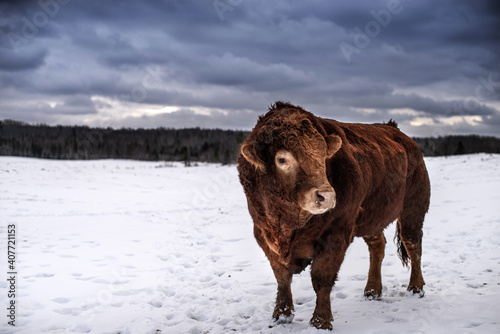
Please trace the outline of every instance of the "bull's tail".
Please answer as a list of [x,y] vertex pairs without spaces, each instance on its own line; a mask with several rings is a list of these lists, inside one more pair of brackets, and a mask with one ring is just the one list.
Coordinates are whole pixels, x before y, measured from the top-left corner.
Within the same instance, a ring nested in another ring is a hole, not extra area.
[[395,236],[394,238],[397,244],[397,247],[398,255],[402,263],[405,267],[409,267],[409,256],[406,249],[404,244],[401,238],[400,223],[398,219],[396,226],[396,231]]

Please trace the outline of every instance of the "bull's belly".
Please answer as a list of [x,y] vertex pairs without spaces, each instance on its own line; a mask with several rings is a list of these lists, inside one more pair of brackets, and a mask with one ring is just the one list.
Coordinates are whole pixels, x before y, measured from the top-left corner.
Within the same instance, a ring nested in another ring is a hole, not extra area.
[[393,184],[390,191],[380,191],[373,193],[365,199],[359,208],[356,217],[353,235],[359,237],[372,236],[381,232],[386,227],[398,218],[403,208],[405,188],[405,184],[401,183]]
[[396,217],[388,219],[383,221],[375,222],[369,222],[364,224],[356,225],[354,231],[353,235],[356,237],[366,237],[373,236],[383,231],[386,227],[397,219],[397,215]]
[[360,212],[356,221],[354,228],[353,235],[356,237],[363,237],[372,236],[377,234],[384,230],[386,227],[397,219],[402,209],[402,202],[401,204],[385,210],[380,210],[380,207],[376,210],[370,210],[365,209]]

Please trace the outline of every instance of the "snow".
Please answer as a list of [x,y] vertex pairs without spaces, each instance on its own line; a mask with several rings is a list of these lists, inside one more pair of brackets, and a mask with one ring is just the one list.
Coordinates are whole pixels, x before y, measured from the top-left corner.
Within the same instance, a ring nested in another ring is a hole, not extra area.
[[[16,327],[7,325],[7,280],[0,281],[0,304],[3,311],[0,333],[318,333],[308,323],[314,309],[315,299],[308,270],[294,277],[292,288],[295,306],[295,318],[290,324],[274,324],[271,318],[276,290],[276,283],[268,261],[254,240],[252,223],[235,167],[204,164],[192,167],[171,163],[106,160],[92,161],[54,161],[0,156],[0,268],[7,273],[7,225],[16,223],[17,245]],[[500,328],[500,155],[477,154],[463,156],[426,158],[432,185],[431,207],[424,224],[423,267],[426,294],[422,299],[405,294],[410,272],[400,264],[393,241],[394,225],[386,229],[387,247],[382,269],[384,289],[381,301],[367,300],[362,296],[368,269],[368,250],[362,239],[356,239],[349,249],[332,294],[335,333],[500,333]]]

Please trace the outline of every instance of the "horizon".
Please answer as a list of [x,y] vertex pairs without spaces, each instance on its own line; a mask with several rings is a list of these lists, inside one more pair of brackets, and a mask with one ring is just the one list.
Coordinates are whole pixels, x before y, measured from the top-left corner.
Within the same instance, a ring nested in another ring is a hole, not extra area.
[[[80,127],[95,130],[104,130],[111,129],[112,131],[127,130],[131,131],[148,130],[165,130],[169,131],[176,130],[194,130],[198,129],[202,131],[214,131],[251,132],[252,129],[248,130],[229,128],[209,128],[198,126],[200,125],[189,127],[190,126],[176,128],[163,126],[153,127],[140,127],[136,128],[130,127],[107,127],[95,126],[84,124],[65,124],[67,125],[59,124],[33,123],[9,119],[0,119],[0,122],[12,122],[17,123],[23,126],[42,127]],[[500,139],[500,135],[493,135],[474,133],[470,133],[466,134],[448,134],[433,136],[413,136],[407,135],[411,138],[416,139],[436,139],[448,137],[466,137],[470,136],[487,137]]]
[[445,0],[438,3],[430,1],[388,0],[331,3],[326,1],[273,3],[261,1],[227,0],[139,2],[54,0],[28,1],[0,1],[0,118],[51,125],[126,128],[199,128],[250,131],[261,114],[276,100],[289,101],[318,116],[345,122],[380,123],[395,119],[401,130],[411,137],[432,137],[473,134],[497,137],[500,133],[500,3],[490,0],[478,2]]

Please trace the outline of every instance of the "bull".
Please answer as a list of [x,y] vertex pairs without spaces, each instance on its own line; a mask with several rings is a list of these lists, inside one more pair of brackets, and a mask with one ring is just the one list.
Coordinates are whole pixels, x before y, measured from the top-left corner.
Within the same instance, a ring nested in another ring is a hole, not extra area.
[[410,293],[423,296],[424,281],[421,270],[422,238],[422,225],[430,202],[430,182],[420,149],[413,140],[401,132],[393,120],[386,124],[365,124],[345,123],[318,117],[298,106],[276,101],[265,115],[259,117],[256,125],[242,145],[238,163],[239,178],[247,198],[248,208],[254,224],[255,239],[269,260],[278,285],[273,319],[280,322],[292,321],[294,308],[291,290],[292,277],[310,265],[312,283],[316,296],[316,305],[310,323],[318,329],[332,329],[332,316],[330,296],[347,249],[354,237],[362,237],[369,247],[370,263],[364,294],[367,298],[379,299],[382,293],[381,266],[384,255],[386,241],[383,230],[397,219],[396,234],[399,255],[404,265],[411,263],[410,281],[407,288]]

